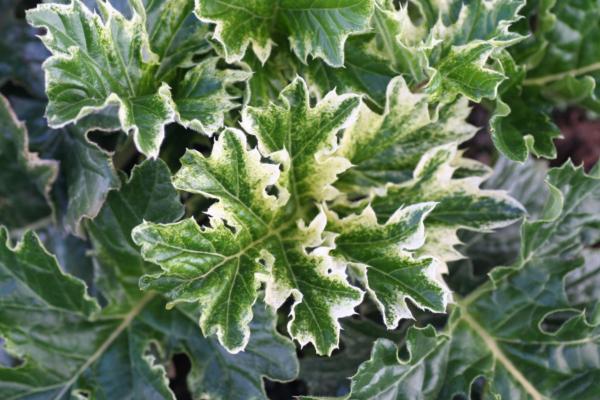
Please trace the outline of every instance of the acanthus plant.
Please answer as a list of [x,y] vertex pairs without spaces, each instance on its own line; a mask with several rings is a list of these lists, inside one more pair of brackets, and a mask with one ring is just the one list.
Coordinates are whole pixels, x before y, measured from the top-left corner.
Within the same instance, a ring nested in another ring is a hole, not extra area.
[[[600,167],[587,173],[569,162],[548,172],[541,161],[526,161],[530,155],[555,158],[554,140],[561,133],[548,116],[555,106],[576,105],[598,111],[595,85],[599,68],[600,4],[592,0],[566,2],[510,0],[275,0],[243,1],[185,0],[41,3],[26,12],[27,23],[16,17],[19,3],[3,0],[0,32],[8,32],[0,43],[0,82],[10,82],[0,103],[0,219],[0,335],[5,347],[0,353],[0,398],[13,399],[114,398],[161,399],[185,396],[169,381],[172,356],[184,352],[192,364],[185,383],[192,398],[239,399],[267,398],[263,378],[285,382],[300,378],[311,396],[332,395],[353,399],[481,398],[594,399],[600,392],[600,334],[598,324],[598,265]],[[494,170],[464,155],[464,144],[478,131],[467,120],[474,104],[490,112],[489,131],[502,156]],[[44,60],[45,91],[41,89],[40,61]],[[271,385],[271,396],[283,396]]]

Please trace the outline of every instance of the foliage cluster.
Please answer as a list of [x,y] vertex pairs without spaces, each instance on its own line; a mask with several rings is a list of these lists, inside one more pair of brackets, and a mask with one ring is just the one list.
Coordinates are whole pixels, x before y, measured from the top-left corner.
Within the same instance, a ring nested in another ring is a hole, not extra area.
[[[600,255],[594,246],[600,242],[600,165],[587,172],[569,162],[549,170],[543,160],[556,158],[554,142],[561,134],[550,118],[553,110],[573,106],[600,113],[600,2],[596,0],[56,0],[25,5],[16,0],[0,1],[0,154],[0,399],[175,399],[171,359],[184,352],[192,364],[184,380],[193,399],[267,399],[265,382],[303,381],[305,399],[330,396],[352,399],[450,399],[456,397],[516,399],[595,399],[600,392]],[[488,131],[499,154],[494,169],[463,155],[477,128],[467,121],[474,106],[489,113]]]

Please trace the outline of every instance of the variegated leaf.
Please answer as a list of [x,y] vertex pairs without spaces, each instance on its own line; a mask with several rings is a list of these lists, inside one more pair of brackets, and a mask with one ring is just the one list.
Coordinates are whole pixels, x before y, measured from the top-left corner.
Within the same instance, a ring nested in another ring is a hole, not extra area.
[[383,186],[386,182],[400,182],[410,178],[413,170],[425,152],[433,146],[466,141],[475,134],[476,128],[465,121],[470,111],[467,100],[463,98],[457,100],[436,105],[428,94],[412,92],[402,77],[396,77],[390,83],[387,89],[385,110],[381,115],[372,111],[364,105],[361,107],[357,123],[345,130],[338,153],[347,158],[355,165],[342,179],[341,185],[353,185],[345,189],[361,193],[367,192],[369,187]]
[[[97,2],[101,16],[91,11],[79,0],[73,0],[69,5],[43,4],[27,12],[27,18],[32,25],[46,28],[49,32],[41,38],[53,55],[43,64],[46,75],[46,89],[49,100],[47,111],[49,123],[52,127],[60,127],[106,108],[110,105],[117,106],[121,129],[132,134],[138,149],[149,157],[156,157],[164,137],[164,125],[175,121],[210,135],[222,124],[223,114],[235,106],[227,92],[228,84],[249,78],[247,74],[232,70],[215,71],[216,60],[207,59],[201,64],[188,70],[180,81],[178,67],[191,67],[191,57],[198,52],[207,52],[208,45],[200,45],[181,37],[181,29],[190,29],[187,19],[191,12],[191,0],[165,3],[157,8],[152,3],[144,4],[133,1],[132,17],[128,20],[108,3]],[[181,49],[173,48],[174,44],[191,46],[191,52],[182,54]],[[156,25],[156,18],[169,22],[168,29]],[[199,41],[201,36],[194,30],[192,34]]]
[[280,104],[271,104],[265,108],[247,107],[243,110],[242,125],[249,134],[256,136],[261,153],[282,164],[283,170],[282,179],[297,208],[306,208],[302,200],[311,198],[318,201],[331,199],[338,193],[331,185],[337,179],[337,175],[348,169],[351,165],[346,158],[334,155],[337,145],[337,132],[354,124],[357,117],[360,100],[357,95],[341,95],[331,92],[313,107],[310,106],[307,86],[303,79],[297,78],[281,92]]
[[422,157],[415,169],[413,178],[403,183],[386,185],[385,192],[372,198],[372,206],[379,218],[388,218],[402,205],[425,201],[437,202],[436,206],[427,219],[427,241],[422,251],[447,261],[462,257],[453,248],[459,242],[456,232],[459,228],[484,231],[509,225],[519,219],[524,213],[522,206],[503,191],[482,190],[478,188],[486,176],[473,176],[453,178],[461,157],[454,143],[431,149]]
[[480,389],[482,397],[548,399],[567,399],[594,398],[599,389],[600,365],[596,356],[600,347],[598,321],[595,316],[588,320],[583,306],[570,303],[565,292],[565,276],[581,267],[582,238],[586,227],[598,225],[598,216],[584,212],[582,205],[586,198],[600,188],[598,169],[590,177],[567,162],[562,168],[551,170],[549,180],[550,197],[540,220],[526,222],[522,229],[522,247],[519,260],[511,267],[497,267],[491,274],[492,280],[458,302],[443,333],[439,335],[430,327],[425,330],[414,330],[408,335],[407,348],[411,356],[405,361],[398,358],[398,348],[390,341],[382,340],[376,343],[371,359],[362,365],[353,380],[351,399],[385,398],[402,399],[425,395],[429,398],[447,398],[470,393],[477,378],[484,377],[487,383]]
[[[141,246],[145,258],[160,265],[162,272],[144,277],[141,287],[166,293],[173,302],[201,302],[203,311],[199,322],[205,334],[215,334],[232,353],[243,350],[249,339],[248,325],[252,318],[252,304],[256,301],[258,287],[262,281],[266,283],[266,303],[278,309],[290,295],[294,300],[288,330],[302,345],[312,342],[320,354],[329,354],[338,344],[339,318],[351,314],[362,297],[361,292],[346,282],[344,264],[330,256],[323,234],[326,223],[325,215],[317,206],[319,201],[333,193],[332,184],[337,174],[349,166],[346,160],[332,155],[336,131],[347,125],[354,117],[359,102],[355,96],[337,96],[333,92],[314,107],[309,106],[307,86],[299,78],[282,92],[280,105],[274,104],[264,108],[246,108],[243,126],[259,140],[258,149],[249,149],[245,136],[240,130],[226,129],[216,142],[210,158],[190,150],[182,159],[183,166],[174,179],[174,185],[179,189],[217,199],[207,212],[210,216],[210,227],[201,227],[191,219],[176,224],[164,225],[146,223],[134,229],[133,238]],[[283,171],[275,164],[264,163],[263,156],[281,163]],[[276,188],[275,194],[268,194],[269,188]]]
[[336,247],[334,254],[346,260],[358,270],[357,275],[375,301],[383,316],[386,326],[390,329],[395,328],[401,319],[413,317],[404,299],[409,298],[418,306],[436,312],[444,312],[450,295],[448,290],[438,275],[440,268],[439,261],[429,257],[416,257],[413,252],[424,245],[425,239],[424,218],[435,208],[435,203],[421,203],[398,209],[384,224],[379,224],[372,208],[368,207],[359,215],[353,215],[340,219],[331,211],[327,228],[337,234],[335,241]]
[[339,67],[344,63],[344,43],[349,35],[365,29],[372,10],[372,0],[319,0],[315,1],[299,0],[259,0],[245,1],[237,0],[225,2],[214,0],[196,0],[196,12],[201,20],[216,24],[215,39],[223,44],[228,62],[239,61],[244,55],[248,46],[252,43],[252,48],[257,57],[265,64],[275,43],[275,32],[279,31],[289,38],[291,48],[302,61],[306,62],[308,56],[321,58],[329,64]]
[[309,73],[314,80],[317,93],[325,93],[335,86],[344,91],[359,91],[367,94],[376,105],[381,108],[386,84],[396,75],[403,75],[410,86],[421,88],[437,100],[450,100],[459,94],[479,103],[484,98],[495,99],[500,83],[506,78],[491,61],[501,50],[518,42],[524,37],[508,29],[520,19],[519,12],[525,2],[521,0],[481,0],[466,2],[459,0],[445,0],[441,1],[417,0],[397,5],[392,0],[377,0],[370,21],[371,32],[354,37],[348,41],[346,50],[352,62],[343,69],[335,69],[316,63],[310,64]]

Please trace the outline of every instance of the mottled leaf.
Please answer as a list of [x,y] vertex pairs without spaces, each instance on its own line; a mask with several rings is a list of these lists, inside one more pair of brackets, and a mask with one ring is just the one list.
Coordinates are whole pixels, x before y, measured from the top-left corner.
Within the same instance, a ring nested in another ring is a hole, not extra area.
[[[170,186],[168,170],[160,161],[148,162],[134,170],[132,179],[118,192],[112,192],[103,210],[93,224],[94,240],[100,262],[96,269],[98,286],[103,303],[106,299],[110,303],[101,310],[95,300],[88,297],[83,282],[61,272],[55,258],[46,252],[34,234],[28,232],[21,243],[14,249],[9,246],[6,230],[0,230],[3,249],[0,253],[0,332],[6,340],[9,353],[23,361],[19,366],[0,368],[0,397],[14,399],[38,397],[62,399],[82,395],[98,398],[141,398],[164,399],[175,398],[168,386],[165,368],[174,352],[186,352],[192,359],[191,381],[198,392],[226,398],[243,399],[245,393],[257,398],[266,399],[261,377],[283,380],[293,379],[298,369],[292,343],[275,332],[274,315],[257,305],[257,317],[251,327],[254,335],[243,355],[233,356],[220,347],[216,341],[203,338],[195,322],[198,311],[192,307],[168,313],[164,312],[165,302],[157,293],[134,293],[137,283],[133,281],[136,263],[145,272],[153,267],[144,263],[134,245],[130,244],[128,223],[133,219],[135,224],[146,218],[154,219],[169,208],[173,210],[171,218],[176,218],[181,212],[174,189]],[[128,211],[130,206],[141,211],[119,226],[110,226],[111,216]],[[109,247],[116,248],[123,245],[123,250],[115,256],[99,253]],[[121,300],[115,293],[129,293],[124,302],[115,304]],[[215,384],[212,372],[219,374],[222,385]]]
[[431,149],[422,157],[415,169],[413,179],[399,184],[388,184],[385,188],[385,192],[375,196],[372,200],[373,208],[380,219],[388,218],[402,205],[425,201],[438,202],[427,219],[427,239],[423,250],[424,254],[436,255],[443,260],[454,260],[462,256],[453,249],[459,242],[456,232],[459,228],[484,231],[510,225],[522,216],[524,211],[521,205],[504,192],[478,189],[487,174],[483,176],[453,177],[457,168],[457,163],[460,157],[457,153],[456,145],[450,144]]
[[207,212],[212,215],[210,228],[200,228],[195,221],[189,219],[174,225],[143,224],[134,230],[134,240],[141,245],[145,258],[162,266],[164,272],[143,278],[142,287],[162,291],[175,301],[198,301],[204,305],[200,323],[206,335],[216,333],[223,344],[232,351],[236,352],[244,348],[249,338],[248,324],[252,318],[251,306],[256,301],[259,282],[264,279],[267,283],[267,302],[277,309],[290,294],[297,296],[294,308],[294,317],[288,326],[292,335],[302,343],[313,341],[320,353],[328,353],[336,346],[339,329],[336,317],[352,313],[352,306],[361,300],[360,292],[345,283],[343,268],[335,264],[324,248],[320,251],[307,252],[306,247],[318,245],[325,222],[322,213],[307,227],[296,225],[294,214],[288,215],[280,200],[265,193],[266,185],[275,183],[278,173],[275,165],[261,164],[257,150],[248,151],[244,137],[238,132],[226,130],[218,141],[211,157],[207,159],[196,153],[189,152],[182,160],[184,166],[175,179],[176,187],[191,191],[197,191],[221,200]]
[[[60,127],[111,106],[117,106],[121,129],[132,134],[138,150],[150,157],[157,157],[164,135],[164,125],[175,121],[210,135],[222,124],[223,113],[235,107],[226,91],[228,84],[247,79],[247,75],[231,70],[215,71],[216,61],[208,59],[202,64],[188,70],[182,80],[178,80],[180,72],[179,67],[190,68],[193,54],[207,52],[207,46],[197,44],[181,35],[190,29],[188,18],[192,11],[191,0],[165,3],[159,5],[134,3],[132,17],[128,19],[106,2],[97,2],[101,16],[91,11],[79,0],[74,0],[69,4],[43,4],[27,12],[28,21],[34,26],[47,28],[48,33],[41,38],[53,55],[43,64],[46,75],[46,90],[49,100],[47,114],[50,127]],[[189,46],[192,50],[183,54],[173,45]],[[202,42],[196,31],[192,30],[193,37]]]
[[421,158],[432,146],[463,142],[475,134],[476,128],[465,121],[471,109],[464,98],[436,105],[431,101],[431,97],[426,94],[411,92],[403,78],[398,76],[388,84],[386,106],[383,115],[375,113],[365,106],[361,107],[357,123],[348,128],[344,133],[338,153],[350,160],[355,166],[343,176],[339,185],[347,192],[366,193],[370,188],[381,186],[388,182],[400,182],[410,178],[415,167]]
[[398,209],[384,224],[378,224],[376,216],[372,208],[368,207],[359,215],[353,215],[339,220],[335,214],[329,218],[328,229],[337,233],[335,254],[345,259],[358,270],[357,274],[369,293],[373,298],[384,318],[384,322],[389,329],[395,328],[401,319],[409,318],[413,315],[405,301],[406,297],[419,307],[438,312],[445,312],[449,293],[443,282],[437,275],[440,268],[439,261],[429,257],[416,257],[413,252],[425,244],[425,234],[424,219],[435,207],[436,203],[421,203]]
[[486,379],[483,396],[509,398],[557,399],[594,398],[598,390],[600,367],[596,355],[599,348],[597,319],[588,320],[581,305],[570,304],[565,291],[565,276],[583,265],[581,256],[583,227],[598,223],[598,215],[581,212],[581,203],[600,186],[598,175],[587,176],[567,162],[562,168],[551,170],[549,177],[550,197],[540,220],[526,222],[522,229],[522,246],[519,260],[511,267],[499,267],[491,273],[492,280],[458,302],[443,333],[437,336],[432,328],[409,335],[408,347],[411,357],[406,361],[397,359],[397,347],[388,341],[381,341],[376,344],[371,360],[361,366],[353,381],[351,399],[386,397],[397,399],[417,397],[426,392],[428,398],[449,398],[457,394],[468,395],[475,380],[480,376]]
[[[182,159],[183,166],[174,179],[175,187],[188,192],[199,193],[218,200],[207,212],[210,217],[210,227],[201,227],[191,219],[176,224],[164,225],[145,223],[134,230],[133,239],[141,245],[145,259],[161,265],[163,272],[145,276],[141,283],[143,288],[157,290],[166,294],[174,302],[201,302],[203,311],[199,322],[205,334],[216,334],[221,342],[232,352],[242,351],[249,339],[248,325],[252,318],[252,305],[256,300],[260,283],[266,282],[266,303],[278,309],[291,295],[294,299],[288,330],[302,345],[312,342],[320,354],[329,354],[338,345],[339,327],[338,318],[351,314],[362,297],[361,292],[346,282],[345,265],[331,257],[323,237],[326,220],[324,213],[318,209],[318,201],[336,194],[332,186],[337,174],[349,166],[347,160],[332,155],[336,132],[353,121],[359,101],[355,96],[338,96],[332,92],[314,107],[309,106],[307,88],[302,80],[298,79],[282,92],[280,103],[261,108],[248,107],[245,111],[243,126],[258,139],[258,149],[249,149],[243,132],[232,129],[225,130],[216,142],[210,158],[189,150]],[[277,165],[263,162],[261,157],[269,157],[274,161],[281,162],[282,173]],[[268,187],[275,187],[277,194],[268,194]]]
[[308,56],[321,58],[329,64],[339,67],[344,63],[344,44],[349,34],[363,31],[366,27],[373,7],[372,0],[319,0],[315,1],[299,0],[262,0],[242,1],[238,0],[225,2],[214,0],[197,0],[196,5],[196,12],[202,21],[216,23],[215,38],[224,45],[227,62],[239,61],[244,55],[248,46],[252,43],[252,48],[257,57],[264,63],[268,58],[275,42],[273,38],[275,31],[289,38],[291,50],[305,63]]

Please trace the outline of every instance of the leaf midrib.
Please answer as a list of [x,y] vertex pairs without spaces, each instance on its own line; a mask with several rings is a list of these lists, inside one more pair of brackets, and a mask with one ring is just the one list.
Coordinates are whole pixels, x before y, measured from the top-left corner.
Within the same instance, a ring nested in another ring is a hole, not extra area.
[[461,307],[461,320],[468,324],[471,329],[482,339],[493,356],[493,359],[498,361],[506,369],[534,400],[544,400],[547,398],[540,393],[537,389],[523,374],[504,353],[498,344],[496,339],[485,330],[468,312],[466,308]]
[[[85,49],[81,46],[74,40],[70,36],[59,30],[53,32],[60,35],[65,41],[69,41],[72,45],[71,47],[76,47],[80,50],[80,54],[83,54],[94,67],[96,67],[94,70],[97,76],[99,82],[103,84],[103,82],[98,73],[97,74],[98,70],[104,72],[103,76],[109,81],[110,86],[110,91],[114,93],[114,88],[119,86],[114,80],[111,73],[105,67],[100,65],[97,60],[91,57],[87,50],[87,45]],[[126,76],[129,84],[131,81],[127,69],[125,69],[124,73]],[[102,28],[105,28],[105,25],[101,23]],[[55,57],[62,57],[57,55],[52,56]],[[105,90],[107,89],[102,85]]]
[[154,292],[148,292],[140,301],[133,306],[129,313],[124,316],[122,321],[108,337],[75,373],[68,381],[63,384],[63,388],[57,395],[53,397],[53,400],[60,400],[73,384],[76,382],[80,375],[96,362],[108,349],[112,344],[133,321],[141,312],[144,308],[156,295]]
[[576,77],[581,75],[595,72],[600,70],[600,62],[598,62],[582,67],[572,69],[555,74],[551,74],[539,77],[534,78],[530,78],[523,81],[523,86],[541,86],[569,77]]
[[[435,311],[443,311],[443,308],[439,308],[423,295],[416,289],[390,273],[380,268],[369,263],[369,261],[363,261],[347,256],[348,260],[364,267],[368,274],[368,269],[372,269],[378,273],[387,277],[403,289],[411,299],[428,308]],[[402,267],[404,271],[409,268],[417,268],[424,270],[426,269],[421,266]],[[366,283],[369,290],[376,292],[368,284],[368,278]]]

